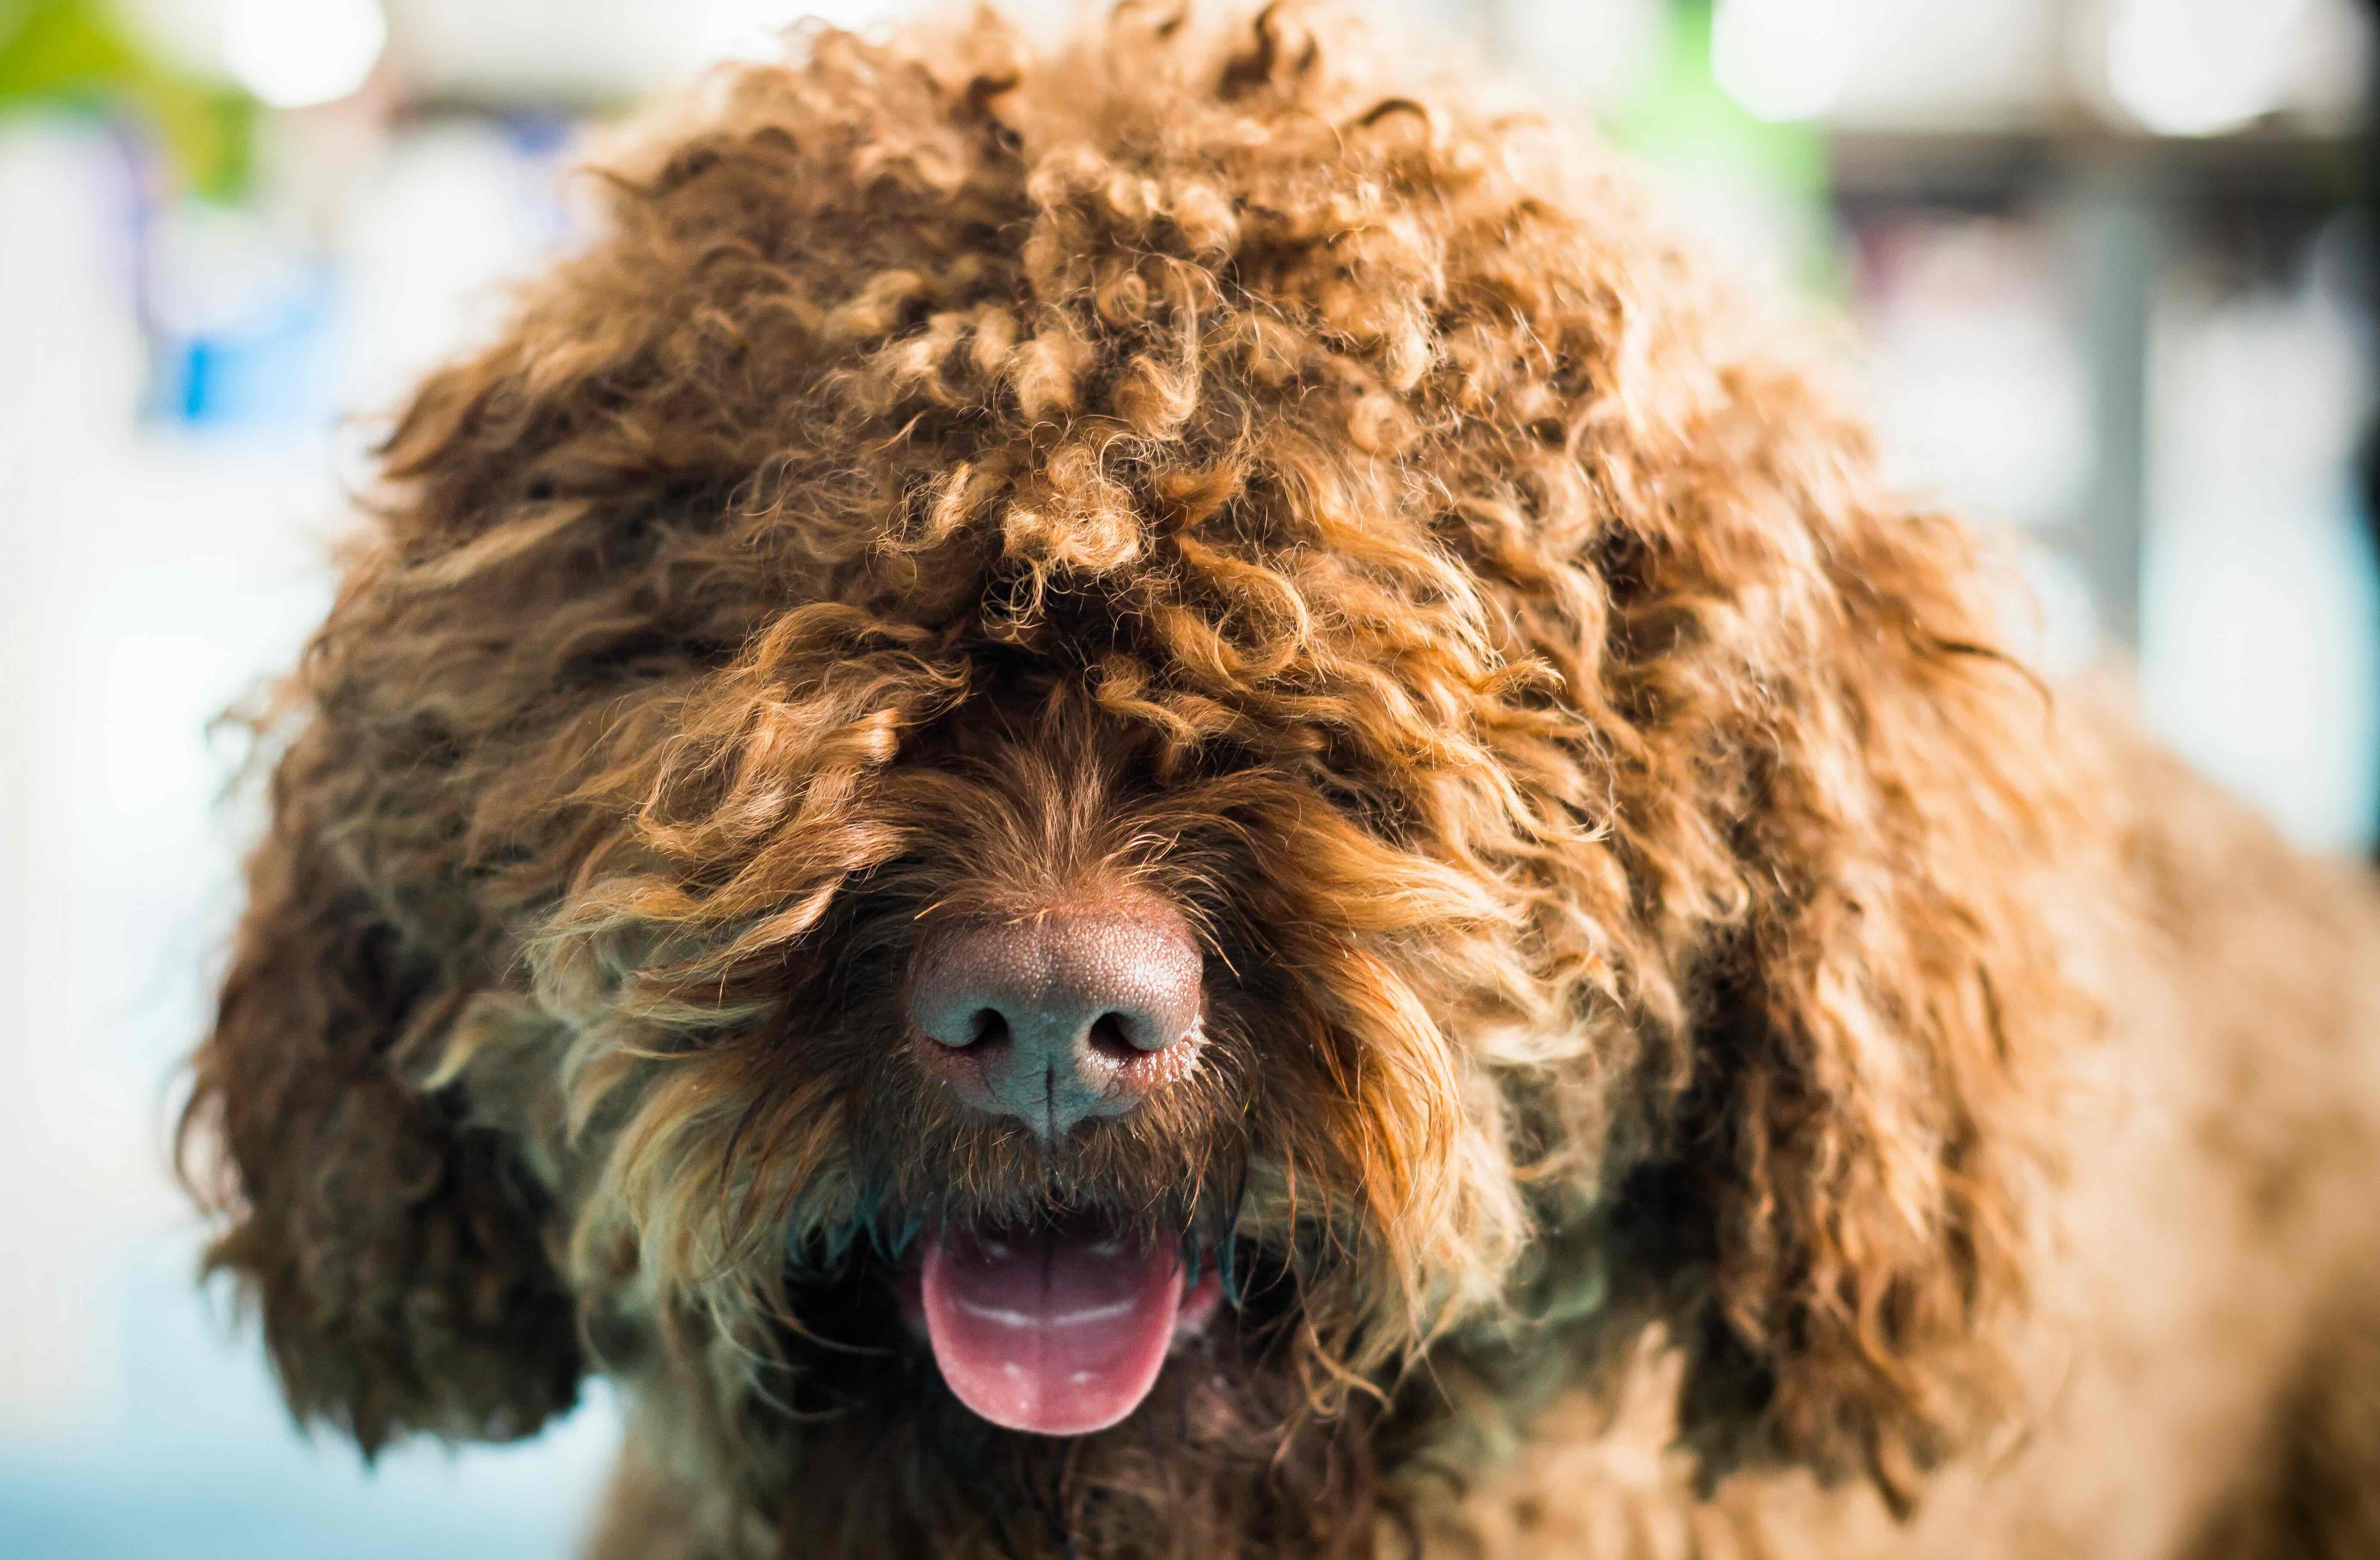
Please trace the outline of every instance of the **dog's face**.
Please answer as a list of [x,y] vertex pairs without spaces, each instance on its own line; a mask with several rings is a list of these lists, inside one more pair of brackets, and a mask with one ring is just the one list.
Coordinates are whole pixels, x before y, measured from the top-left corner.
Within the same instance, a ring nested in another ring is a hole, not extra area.
[[[1512,923],[1500,900],[1361,816],[1322,771],[1288,754],[1204,745],[1192,754],[1099,707],[1079,673],[972,645],[958,658],[970,687],[901,737],[805,844],[871,855],[837,865],[831,894],[774,881],[747,912],[692,925],[598,912],[555,935],[525,1034],[508,1030],[516,998],[452,1032],[440,1060],[509,1137],[556,1091],[585,1125],[545,1150],[573,1215],[572,1278],[614,1369],[682,1381],[700,1347],[732,1337],[736,1353],[698,1390],[746,1417],[736,1434],[766,1441],[808,1420],[871,1450],[898,1444],[952,1491],[982,1490],[986,1458],[1017,1460],[995,1486],[1038,1483],[1071,1457],[1078,1483],[1122,1478],[1121,1464],[1166,1469],[1170,1493],[1259,1465],[1338,1408],[1347,1383],[1377,1377],[1449,1312],[1499,1302],[1527,1213],[1513,1168],[1512,1110],[1468,1049],[1516,1033],[1532,971],[1488,935]],[[621,892],[651,896],[659,868],[645,864]],[[1347,1455],[1325,1429],[1309,1450],[1328,1462]],[[1067,1439],[1105,1432],[1088,1457]]]
[[730,79],[694,122],[614,171],[606,232],[529,294],[504,341],[426,384],[389,443],[390,504],[291,689],[269,836],[189,1119],[227,1145],[235,1220],[216,1255],[254,1288],[293,1404],[357,1432],[517,1433],[569,1400],[590,1364],[631,1383],[649,1429],[757,1515],[872,1553],[928,1543],[1282,1554],[1358,1530],[1398,1460],[1450,1420],[1527,1407],[1655,1323],[1692,1352],[1684,1425],[1711,1447],[1777,1451],[1904,1481],[1978,1402],[1977,1321],[2018,1287],[2025,1066],[2079,1023],[2026,891],[2054,849],[2061,780],[2032,689],[1991,657],[1961,533],[1883,501],[1861,438],[1648,231],[1622,185],[1533,169],[1522,130],[1384,93],[1276,12],[1219,42],[1128,12],[1070,55],[1029,65],[986,22],[916,58],[823,34],[797,65]]

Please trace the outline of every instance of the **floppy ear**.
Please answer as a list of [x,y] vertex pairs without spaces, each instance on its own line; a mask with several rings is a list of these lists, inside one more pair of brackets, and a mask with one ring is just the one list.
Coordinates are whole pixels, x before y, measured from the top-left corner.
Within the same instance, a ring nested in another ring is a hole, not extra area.
[[1689,1030],[1687,1082],[1662,1155],[1633,1188],[1634,1217],[1669,1223],[1673,1273],[1694,1273],[1681,1328],[1690,1359],[1683,1426],[1716,1472],[1742,1456],[1785,1456],[1829,1472],[1864,1471],[1896,1505],[1912,1498],[1917,1475],[1994,1420],[2012,1387],[1994,1323],[2022,1300],[2036,1236],[2030,1188],[2045,1173],[2057,1062],[2087,1036],[2097,1013],[2061,964],[2058,921],[2091,897],[2074,750],[2049,694],[1996,650],[1973,542],[1942,518],[1873,507],[1857,484],[1817,492],[1817,609],[1777,639],[1791,650],[1724,720],[1716,768],[1732,775],[1704,797],[1734,902],[1679,974]]
[[[294,1413],[338,1425],[370,1453],[407,1431],[499,1440],[526,1434],[574,1402],[582,1365],[574,1311],[543,1245],[544,1194],[520,1169],[504,1139],[464,1120],[458,1099],[419,1091],[392,1065],[407,1038],[443,1027],[469,992],[454,969],[395,927],[335,846],[337,769],[320,727],[300,734],[273,775],[270,832],[248,865],[249,899],[212,1031],[194,1057],[194,1090],[180,1127],[185,1170],[225,1223],[206,1258],[208,1271],[231,1273],[261,1314],[269,1350]],[[202,1148],[215,1162],[192,1173]]]

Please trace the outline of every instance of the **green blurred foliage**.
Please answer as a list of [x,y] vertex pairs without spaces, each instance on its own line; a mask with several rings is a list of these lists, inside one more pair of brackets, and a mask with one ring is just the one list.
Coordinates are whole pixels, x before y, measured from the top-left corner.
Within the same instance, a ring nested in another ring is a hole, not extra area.
[[1671,7],[1666,49],[1652,78],[1606,121],[1608,129],[1621,144],[1658,160],[1728,165],[1768,189],[1814,199],[1823,198],[1828,184],[1825,134],[1813,123],[1767,123],[1747,113],[1718,83],[1711,70],[1712,6],[1704,0],[1688,0]]
[[256,106],[252,99],[230,85],[197,79],[155,58],[129,34],[103,0],[0,0],[0,115],[30,105],[63,105],[132,116],[154,135],[190,189],[221,198],[238,194],[249,178]]
[[1796,251],[1787,257],[1792,275],[1814,293],[1840,298],[1847,285],[1839,250],[1830,239],[1827,213],[1832,175],[1827,132],[1815,122],[1765,122],[1743,108],[1718,81],[1711,67],[1712,0],[1677,0],[1669,7],[1667,35],[1656,66],[1629,98],[1598,117],[1603,130],[1613,141],[1663,172],[1670,183],[1724,190],[1777,203],[1803,214],[1808,231]]

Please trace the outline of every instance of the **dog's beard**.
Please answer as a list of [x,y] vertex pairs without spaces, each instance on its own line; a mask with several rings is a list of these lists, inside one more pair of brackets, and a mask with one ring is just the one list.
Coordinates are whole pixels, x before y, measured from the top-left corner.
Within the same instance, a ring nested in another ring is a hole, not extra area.
[[[972,1405],[937,1344],[921,1287],[938,1237],[923,1228],[896,1251],[862,1238],[830,1264],[815,1250],[789,1264],[789,1322],[777,1339],[779,1387],[747,1410],[765,1420],[760,1438],[791,1447],[784,1487],[762,1493],[793,1532],[853,1521],[880,1531],[885,1553],[929,1552],[936,1534],[998,1532],[1002,1554],[1225,1553],[1252,1532],[1359,1522],[1371,1498],[1378,1404],[1359,1395],[1318,1414],[1298,1274],[1290,1257],[1251,1240],[1206,1245],[1193,1233],[1155,1255],[1184,1286],[1157,1371],[1113,1423],[1070,1435],[1002,1426],[997,1405]],[[1048,1236],[1091,1239],[1096,1217],[1077,1210],[1055,1216]],[[941,1233],[946,1261],[980,1234]],[[1211,1536],[1166,1530],[1210,1523]]]
[[[1021,1126],[950,1110],[947,1102],[855,1070],[848,1079],[844,1172],[861,1187],[845,1221],[797,1225],[788,1233],[784,1318],[764,1347],[779,1365],[758,1379],[747,1411],[774,1425],[763,1435],[798,1444],[798,1473],[780,1494],[790,1520],[826,1499],[867,1523],[871,1506],[913,1506],[923,1489],[940,1509],[925,1534],[1009,1525],[1020,1511],[1038,1515],[1008,1538],[1013,1553],[1171,1553],[1122,1530],[1186,1510],[1243,1526],[1265,1523],[1283,1491],[1351,1482],[1350,1468],[1371,1454],[1357,1428],[1371,1406],[1330,1403],[1331,1378],[1318,1367],[1310,1287],[1359,1242],[1354,1231],[1316,1224],[1310,1178],[1299,1223],[1265,1189],[1277,1182],[1224,1092],[1205,1106],[1087,1123],[1052,1147]],[[1255,1016],[1220,1005],[1216,1056],[1237,1054]],[[855,1051],[890,1054],[891,1028]],[[1070,1311],[1119,1310],[1068,1326]]]

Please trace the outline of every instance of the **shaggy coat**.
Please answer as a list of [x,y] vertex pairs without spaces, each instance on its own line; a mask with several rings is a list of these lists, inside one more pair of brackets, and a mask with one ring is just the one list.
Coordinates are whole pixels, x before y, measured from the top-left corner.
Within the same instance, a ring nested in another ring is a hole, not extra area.
[[[186,1156],[296,1412],[356,1438],[526,1436],[568,1408],[590,1371],[621,1383],[630,1442],[594,1547],[602,1560],[1436,1556],[2347,1556],[2380,1554],[2380,897],[2357,872],[2304,860],[2135,734],[2117,700],[2044,686],[2009,648],[2014,595],[1968,530],[1893,493],[1825,367],[1670,238],[1609,158],[1383,59],[1349,22],[1281,6],[1226,25],[1135,6],[1041,55],[989,16],[892,46],[810,30],[784,63],[723,71],[601,172],[601,230],[527,291],[501,338],[424,384],[385,445],[385,487],[327,622],[263,716],[271,816],[183,1131]],[[904,1033],[908,954],[937,922],[1129,893],[1173,906],[1204,950],[1206,1024],[1193,1066],[1144,1108],[1043,1140],[954,1099]],[[891,1298],[921,1231],[1092,1210],[1220,1267],[1228,1302],[1121,1425],[1074,1438],[1000,1431],[955,1401]]]

